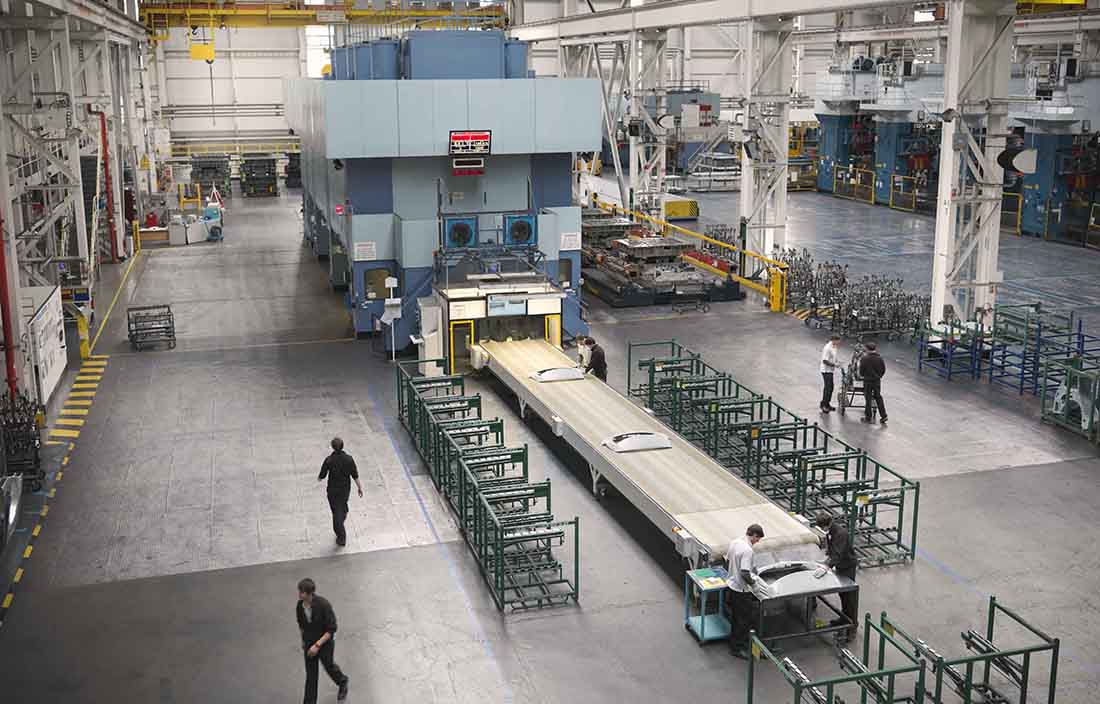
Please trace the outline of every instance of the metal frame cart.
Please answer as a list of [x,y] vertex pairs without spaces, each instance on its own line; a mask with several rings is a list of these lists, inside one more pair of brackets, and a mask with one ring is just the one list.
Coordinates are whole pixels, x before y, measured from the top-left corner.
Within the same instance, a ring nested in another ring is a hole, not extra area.
[[143,345],[155,344],[159,342],[168,342],[168,349],[174,349],[176,341],[174,318],[169,304],[161,305],[135,306],[127,307],[128,336],[131,345],[134,350],[141,349]]
[[[865,390],[862,384],[862,379],[859,374],[859,367],[861,359],[865,350],[861,342],[857,342],[854,347],[852,355],[847,366],[841,369],[841,383],[837,393],[839,413],[844,414],[848,408],[859,408],[866,413],[868,405]],[[872,403],[870,409],[872,420],[877,414],[877,406]],[[857,398],[863,398],[863,404],[856,403]]]
[[[1045,634],[990,596],[984,635],[972,629],[961,634],[965,647],[976,654],[946,659],[923,639],[904,630],[883,612],[880,619],[881,630],[902,641],[913,654],[928,662],[931,666],[928,695],[931,704],[945,704],[961,700],[965,704],[1023,704],[1027,702],[1036,657],[1049,652],[1050,662],[1044,700],[1049,704],[1054,704],[1055,700],[1060,641]],[[1006,639],[1019,643],[1020,630],[1042,642],[1032,645],[1001,648],[994,644],[998,612],[1020,627]],[[994,669],[1001,675],[996,683],[990,678]],[[953,693],[945,701],[945,690]]]
[[[754,698],[757,660],[766,660],[772,663],[792,689],[791,696],[778,700],[768,697],[768,704],[784,701],[793,704],[839,704],[843,702],[855,702],[881,704],[922,704],[925,700],[925,688],[926,670],[924,661],[913,655],[885,629],[873,623],[869,614],[865,616],[862,658],[847,649],[841,649],[839,653],[840,665],[845,674],[813,680],[789,657],[781,657],[772,651],[752,632],[750,638],[751,656],[749,660],[746,704],[753,704],[760,699]],[[877,641],[877,653],[876,664],[872,664],[871,641]],[[902,661],[900,665],[888,667],[886,663],[888,653],[891,661]]]
[[[698,640],[700,645],[710,641],[728,640],[732,627],[730,622],[724,613],[724,593],[727,588],[728,573],[722,566],[685,571],[684,618],[685,628]],[[708,595],[718,591],[717,611],[708,613]],[[693,601],[694,594],[698,594],[698,614],[694,614]]]
[[[762,643],[774,644],[780,641],[809,636],[833,634],[839,637],[856,625],[847,619],[837,607],[825,600],[825,596],[850,592],[858,594],[859,586],[852,580],[830,571],[820,578],[812,576],[820,566],[816,563],[789,561],[772,564],[757,571],[757,583],[752,591],[759,604],[754,634]],[[813,614],[817,605],[823,605],[842,622],[836,625],[825,623]],[[785,632],[775,632],[781,623],[789,626]],[[765,632],[768,624],[772,626],[767,630],[775,633]]]

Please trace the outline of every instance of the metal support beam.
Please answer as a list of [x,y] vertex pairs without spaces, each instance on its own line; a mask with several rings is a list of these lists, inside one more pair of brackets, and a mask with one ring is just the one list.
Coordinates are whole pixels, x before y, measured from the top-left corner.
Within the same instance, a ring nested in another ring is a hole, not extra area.
[[1004,11],[1003,3],[987,0],[951,0],[947,3],[948,53],[945,68],[944,116],[942,133],[932,285],[931,325],[935,326],[953,319],[969,321],[993,306],[1002,275],[998,267],[1003,171],[995,159],[1006,145],[1008,85],[1014,22]]

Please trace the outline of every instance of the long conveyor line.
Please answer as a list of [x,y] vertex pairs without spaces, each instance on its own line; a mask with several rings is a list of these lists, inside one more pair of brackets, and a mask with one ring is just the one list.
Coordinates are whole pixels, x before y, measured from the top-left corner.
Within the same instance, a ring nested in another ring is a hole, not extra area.
[[[747,526],[756,522],[764,528],[767,537],[756,547],[760,553],[804,553],[817,550],[817,533],[739,479],[685,439],[667,431],[668,427],[607,385],[592,377],[575,380],[541,383],[531,378],[531,374],[544,369],[573,366],[575,362],[543,339],[504,342],[488,341],[480,343],[488,358],[488,368],[518,396],[522,407],[538,414],[587,461],[593,473],[593,490],[600,479],[605,479],[675,543],[684,544],[684,530],[697,541],[702,558],[724,554],[732,539],[743,535]],[[667,449],[620,454],[602,445],[605,439],[624,432],[668,433],[672,446]]]

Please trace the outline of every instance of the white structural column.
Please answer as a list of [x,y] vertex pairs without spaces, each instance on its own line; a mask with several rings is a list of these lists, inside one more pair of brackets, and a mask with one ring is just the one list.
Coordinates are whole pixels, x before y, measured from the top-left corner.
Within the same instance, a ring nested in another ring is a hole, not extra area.
[[1002,198],[1003,170],[995,160],[1006,144],[1008,82],[1010,77],[1013,23],[1012,10],[997,0],[950,0],[947,4],[949,37],[945,70],[945,90],[933,270],[931,320],[932,325],[954,318],[965,321],[992,307],[1002,275],[997,268]]
[[[739,121],[742,133],[740,213],[747,221],[747,246],[750,251],[770,254],[774,246],[784,246],[786,238],[788,133],[791,94],[793,78],[793,53],[790,42],[793,26],[790,20],[767,19],[743,23],[741,27],[741,59],[742,103]],[[747,277],[757,272],[742,272]]]

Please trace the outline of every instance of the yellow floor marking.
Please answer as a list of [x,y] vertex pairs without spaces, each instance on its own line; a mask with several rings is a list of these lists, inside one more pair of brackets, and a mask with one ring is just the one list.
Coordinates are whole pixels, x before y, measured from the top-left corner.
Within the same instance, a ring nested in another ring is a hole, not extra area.
[[74,383],[72,389],[90,389],[92,390],[97,389],[99,383]]
[[25,550],[23,554],[23,558],[26,559],[30,557],[33,551],[33,546],[29,545],[28,545]]
[[45,443],[47,445],[58,445],[65,444],[61,441],[47,440]]
[[82,419],[74,418],[68,418],[62,417],[55,420],[56,424],[66,426],[77,427],[82,427],[86,422]]
[[48,494],[49,499],[50,498],[54,498],[56,495],[56,490],[55,488],[51,488]]
[[56,475],[56,480],[59,481],[63,479],[63,472],[59,470]]
[[70,398],[94,398],[96,394],[94,391],[75,391],[70,394]]
[[110,358],[110,355],[92,354],[88,356],[90,360],[106,360]]
[[68,448],[68,450],[71,452],[74,448],[75,450],[75,444],[70,442]]
[[40,515],[44,517],[48,515],[49,509],[48,505],[44,505],[40,513]]
[[3,602],[0,604],[0,608],[5,609],[9,608],[13,600],[13,594],[9,592],[4,598]]
[[[129,274],[133,267],[140,258],[141,253],[139,250],[130,260],[119,282],[118,287],[104,317],[100,323],[99,327],[90,345],[89,351],[94,351],[99,338],[106,328],[110,316],[124,287]],[[106,358],[106,356],[94,355],[89,356],[93,358]]]
[[88,407],[92,406],[92,400],[79,400],[67,399],[64,403],[65,406],[82,407]]
[[71,438],[78,438],[80,434],[80,431],[57,428],[50,428],[50,435],[53,436]]
[[17,568],[13,579],[13,583],[18,583],[20,582],[24,572],[23,568]]
[[38,536],[41,532],[41,524],[37,524],[33,530],[32,532],[32,536],[34,537],[38,537]]
[[75,380],[78,382],[98,382],[102,380],[102,376],[97,374],[91,375],[78,375]]
[[68,462],[69,464],[70,458],[67,456],[63,458],[62,462],[62,466],[67,466]]
[[89,411],[88,409],[80,408],[62,408],[59,413],[62,415],[69,415],[84,416],[88,415]]

